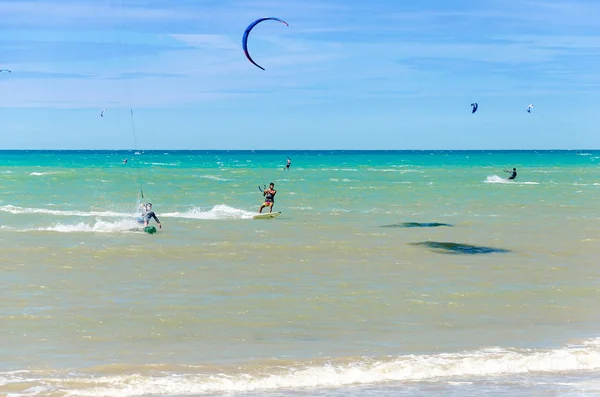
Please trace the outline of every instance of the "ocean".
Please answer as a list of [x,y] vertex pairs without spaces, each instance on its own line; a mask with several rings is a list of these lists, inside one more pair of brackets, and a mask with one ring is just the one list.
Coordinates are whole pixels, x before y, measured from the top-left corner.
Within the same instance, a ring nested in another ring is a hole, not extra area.
[[[163,151],[0,151],[0,396],[378,396],[465,396],[600,395],[600,211],[600,151]],[[163,226],[153,235],[142,232],[137,221],[139,202],[151,202]],[[277,219],[253,220],[263,200],[261,189],[272,181],[277,191],[274,210],[283,213]],[[513,166],[519,171],[516,181],[505,180]],[[289,170],[283,170],[288,156],[292,162]]]

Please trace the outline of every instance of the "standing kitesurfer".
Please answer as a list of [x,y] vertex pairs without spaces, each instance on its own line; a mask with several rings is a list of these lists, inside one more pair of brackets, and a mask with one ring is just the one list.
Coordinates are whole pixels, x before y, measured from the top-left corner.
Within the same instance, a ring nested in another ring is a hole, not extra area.
[[264,189],[263,191],[263,195],[265,198],[264,202],[261,206],[258,213],[262,213],[263,208],[268,207],[270,208],[270,212],[271,214],[274,203],[274,196],[275,196],[277,192],[274,188],[274,183],[271,182],[268,189]]

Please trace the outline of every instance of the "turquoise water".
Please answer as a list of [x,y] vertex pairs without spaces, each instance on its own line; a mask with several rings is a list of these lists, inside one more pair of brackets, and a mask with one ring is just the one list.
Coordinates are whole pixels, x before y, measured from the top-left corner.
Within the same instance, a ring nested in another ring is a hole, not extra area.
[[[0,151],[0,269],[3,286],[0,296],[0,393],[19,395],[111,396],[250,395],[347,396],[548,394],[574,395],[600,393],[600,315],[595,304],[600,296],[598,259],[600,252],[597,204],[600,198],[600,151],[273,152],[181,151],[124,152],[102,151]],[[154,236],[140,232],[136,220],[139,201],[151,201],[163,227]],[[274,220],[253,220],[263,199],[258,187],[271,182],[278,191],[274,210],[283,214]],[[517,167],[517,181],[508,183],[504,170]],[[293,160],[290,171],[283,170],[288,155]]]

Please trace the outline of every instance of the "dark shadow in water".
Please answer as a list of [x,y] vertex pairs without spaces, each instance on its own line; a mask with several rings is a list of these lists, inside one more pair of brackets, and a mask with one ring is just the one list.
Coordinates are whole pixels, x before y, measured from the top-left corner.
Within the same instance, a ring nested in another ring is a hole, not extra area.
[[499,253],[508,253],[512,251],[506,249],[471,245],[457,243],[447,242],[425,241],[427,242],[410,243],[413,245],[422,245],[435,251],[442,253],[471,255],[484,254]]
[[428,223],[408,222],[404,222],[400,223],[387,225],[385,225],[381,227],[394,228],[422,228],[439,227],[444,226],[451,227],[454,225],[444,223],[432,222]]

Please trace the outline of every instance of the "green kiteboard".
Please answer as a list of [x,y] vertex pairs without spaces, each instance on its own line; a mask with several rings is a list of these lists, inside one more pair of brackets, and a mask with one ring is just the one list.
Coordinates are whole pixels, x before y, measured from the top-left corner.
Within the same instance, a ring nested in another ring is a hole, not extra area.
[[148,233],[149,234],[153,234],[157,232],[157,231],[156,227],[152,226],[148,226],[144,227],[144,232]]

